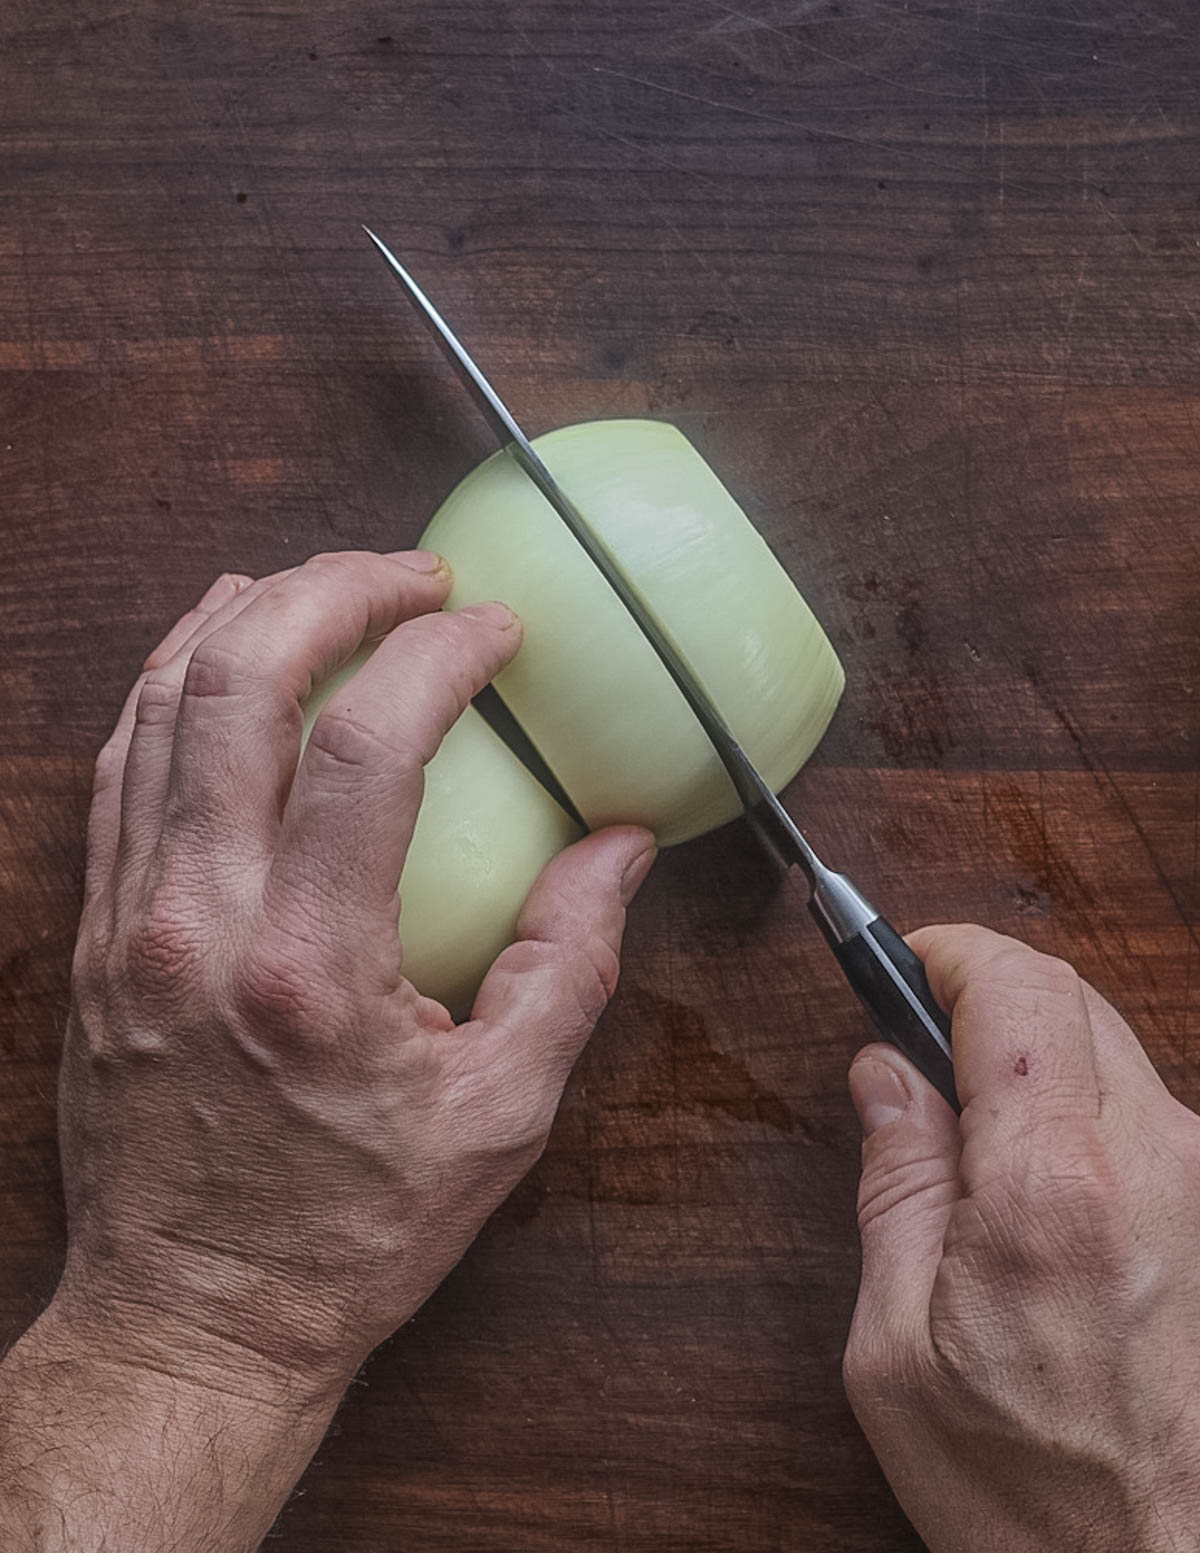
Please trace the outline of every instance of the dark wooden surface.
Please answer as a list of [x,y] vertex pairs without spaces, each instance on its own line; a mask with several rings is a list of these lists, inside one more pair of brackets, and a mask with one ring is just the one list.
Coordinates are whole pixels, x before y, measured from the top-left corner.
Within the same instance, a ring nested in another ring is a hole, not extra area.
[[[844,709],[791,799],[816,839],[907,927],[928,919],[977,918],[1073,958],[1133,1020],[1178,1095],[1200,1101],[1195,1034],[1200,438],[1200,23],[1193,0],[744,0],[541,0],[426,4],[9,0],[0,23],[0,1043],[1,1336],[14,1337],[51,1289],[63,1245],[54,1138],[54,1076],[79,888],[89,764],[149,643],[224,567],[262,572],[324,547],[404,545],[488,441],[356,227],[366,219],[403,251],[534,430],[591,416],[646,413],[678,420],[742,497],[826,623],[849,672]],[[633,914],[623,987],[572,1082],[548,1155],[428,1307],[372,1361],[276,1535],[292,1551],[914,1550],[843,1399],[838,1366],[858,1273],[853,1211],[858,1145],[843,1072],[865,1028],[793,893],[773,890],[749,845],[730,831],[665,857]]]

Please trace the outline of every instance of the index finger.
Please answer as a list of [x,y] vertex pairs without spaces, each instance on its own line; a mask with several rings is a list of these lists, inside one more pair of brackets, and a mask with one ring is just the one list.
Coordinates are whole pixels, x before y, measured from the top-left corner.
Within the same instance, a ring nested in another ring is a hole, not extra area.
[[909,942],[924,962],[934,996],[951,1016],[956,1083],[963,1106],[963,1127],[992,1124],[1026,1131],[1032,1124],[1100,1114],[1102,1089],[1095,1038],[1082,981],[1070,965],[1004,935],[973,925],[929,927],[910,935]]

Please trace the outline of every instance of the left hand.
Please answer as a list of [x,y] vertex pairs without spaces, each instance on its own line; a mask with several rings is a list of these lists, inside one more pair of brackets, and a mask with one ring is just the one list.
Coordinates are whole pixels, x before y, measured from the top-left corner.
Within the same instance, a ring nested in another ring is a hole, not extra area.
[[[415,1311],[542,1150],[569,1071],[615,984],[625,908],[653,859],[653,837],[633,826],[595,833],[554,859],[533,889],[519,923],[520,938],[493,965],[463,1026],[402,978],[397,887],[422,794],[423,769],[466,704],[518,650],[521,624],[500,604],[441,612],[451,582],[446,566],[420,554],[323,556],[263,582],[223,580],[151,657],[97,766],[85,900],[60,1088],[60,1133],[70,1232],[65,1274],[49,1310],[5,1362],[0,1390],[0,1529],[41,1530],[37,1507],[70,1497],[73,1547],[249,1547],[261,1536],[355,1369],[370,1349]],[[382,639],[371,659],[323,708],[301,760],[302,699],[367,639]],[[29,1516],[3,1520],[13,1494],[28,1491]],[[118,1465],[141,1459],[145,1484]]]
[[[521,941],[503,954],[480,991],[471,1022],[461,1027],[402,978],[397,886],[422,793],[424,766],[466,704],[518,650],[520,622],[501,604],[441,613],[450,573],[431,556],[321,555],[281,578],[245,588],[198,622],[188,641],[157,653],[98,765],[88,875],[62,1081],[62,1146],[71,1242],[63,1293],[136,1319],[122,1343],[164,1327],[181,1357],[231,1342],[276,1364],[345,1380],[371,1348],[414,1311],[461,1255],[483,1221],[541,1153],[568,1072],[615,982],[629,868],[650,856],[650,835],[632,828],[592,836],[553,862],[524,909]],[[301,699],[367,638],[384,638],[371,659],[322,711],[300,761]]]

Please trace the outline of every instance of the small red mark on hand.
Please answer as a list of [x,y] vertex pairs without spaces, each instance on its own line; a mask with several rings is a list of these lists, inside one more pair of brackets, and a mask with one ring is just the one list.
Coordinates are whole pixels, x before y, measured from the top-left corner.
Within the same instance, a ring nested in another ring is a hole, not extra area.
[[1016,1061],[1013,1071],[1018,1076],[1026,1076],[1028,1073],[1028,1064],[1026,1056],[1022,1055]]

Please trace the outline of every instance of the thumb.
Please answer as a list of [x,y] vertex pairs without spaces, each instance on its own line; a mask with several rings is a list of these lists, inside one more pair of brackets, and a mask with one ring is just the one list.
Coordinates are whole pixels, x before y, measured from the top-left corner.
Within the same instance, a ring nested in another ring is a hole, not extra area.
[[950,1213],[960,1194],[958,1170],[961,1144],[957,1119],[945,1101],[896,1049],[878,1043],[861,1050],[850,1069],[850,1092],[864,1132],[858,1214],[863,1253],[862,1276],[851,1341],[893,1344],[927,1328],[929,1305]]
[[503,951],[485,977],[471,1013],[472,1045],[478,1062],[509,1084],[517,1083],[553,1113],[571,1068],[616,985],[626,909],[656,857],[653,835],[637,826],[621,826],[595,832],[562,852],[547,865],[533,886],[518,921],[518,940]]

